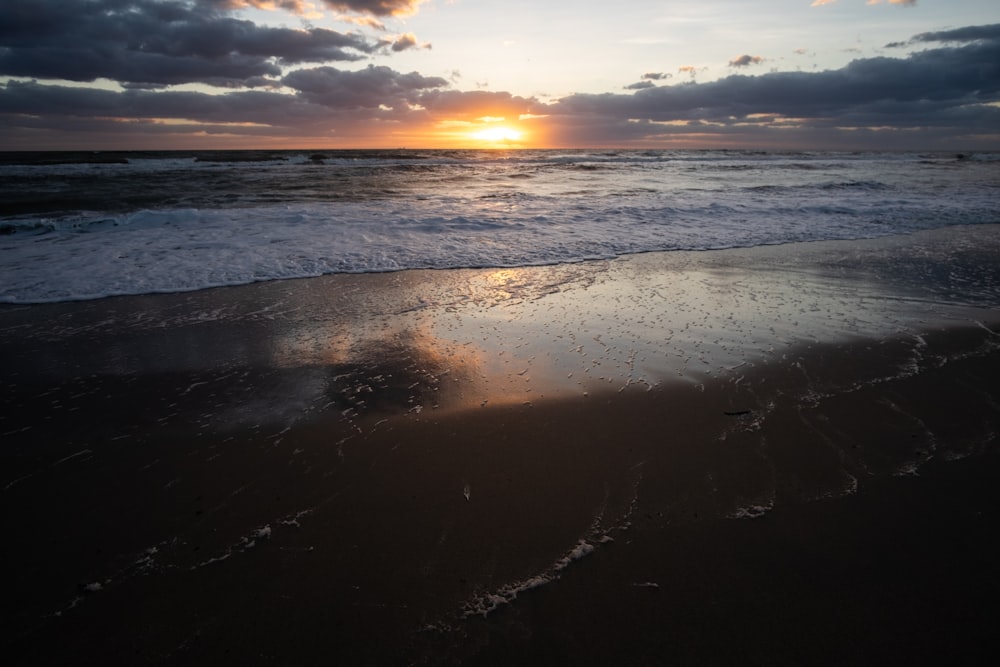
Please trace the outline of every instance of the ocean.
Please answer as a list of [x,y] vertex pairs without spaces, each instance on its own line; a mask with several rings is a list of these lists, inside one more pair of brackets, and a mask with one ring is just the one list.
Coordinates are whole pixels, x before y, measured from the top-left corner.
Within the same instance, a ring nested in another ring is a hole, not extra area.
[[1000,154],[850,153],[820,152],[527,150],[497,151],[400,150],[396,151],[244,151],[0,154],[0,303],[34,303],[92,299],[115,295],[181,292],[220,286],[339,273],[383,272],[419,268],[521,267],[583,261],[656,251],[718,249],[836,239],[874,238],[950,226],[1000,222]]

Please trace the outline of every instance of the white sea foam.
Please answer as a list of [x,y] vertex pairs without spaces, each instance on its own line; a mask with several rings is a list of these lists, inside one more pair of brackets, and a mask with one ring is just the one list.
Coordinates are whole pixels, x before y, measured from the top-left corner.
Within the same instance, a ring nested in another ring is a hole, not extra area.
[[545,572],[506,585],[495,591],[478,596],[466,603],[464,613],[465,617],[474,616],[487,616],[501,606],[511,603],[522,593],[545,585],[559,578],[560,574],[573,563],[589,555],[594,552],[595,546],[586,540],[581,540],[564,555],[553,563]]
[[727,518],[734,519],[754,519],[762,517],[774,509],[774,497],[772,492],[770,495],[743,505],[727,515]]
[[252,531],[249,535],[244,536],[235,544],[229,546],[220,555],[212,557],[198,563],[189,569],[193,570],[227,560],[237,553],[245,552],[256,547],[259,540],[271,539],[272,531],[270,524],[265,525]]
[[587,532],[568,551],[558,558],[543,571],[526,578],[508,584],[496,590],[486,592],[475,596],[464,604],[462,616],[487,616],[501,606],[512,603],[522,593],[548,584],[560,578],[565,570],[578,561],[594,553],[598,546],[614,542],[609,533],[616,531],[626,531],[631,527],[630,518],[638,505],[638,488],[643,477],[642,472],[645,462],[640,462],[633,467],[632,493],[628,503],[621,509],[619,514],[611,525],[606,524],[608,507],[605,503],[599,507]]
[[[499,159],[488,154],[424,153],[418,159],[372,155],[329,158],[320,166],[297,154],[279,162],[211,164],[173,156],[118,165],[5,166],[0,172],[10,182],[0,188],[28,187],[42,175],[56,180],[86,174],[78,194],[84,208],[47,210],[43,192],[31,211],[0,218],[0,302],[21,303],[95,298],[109,295],[188,291],[210,287],[342,272],[377,272],[416,268],[509,267],[580,261],[648,251],[739,247],[826,239],[875,237],[949,225],[1000,222],[993,189],[986,187],[996,175],[993,162],[969,162],[960,169],[941,169],[919,156],[776,155],[712,153],[560,153],[535,151]],[[145,207],[124,204],[138,199]]]

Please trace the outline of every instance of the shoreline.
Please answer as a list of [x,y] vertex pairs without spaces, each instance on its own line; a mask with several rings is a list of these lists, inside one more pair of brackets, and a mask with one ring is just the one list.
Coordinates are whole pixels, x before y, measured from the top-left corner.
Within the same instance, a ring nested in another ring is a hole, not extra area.
[[[0,300],[0,310],[46,306],[56,307],[113,300],[144,299],[155,297],[176,297],[220,290],[236,290],[264,285],[293,284],[300,281],[337,281],[349,277],[381,277],[414,274],[465,274],[557,270],[575,266],[634,262],[645,256],[660,257],[696,257],[703,255],[747,254],[750,258],[786,247],[798,249],[818,249],[856,244],[884,244],[890,247],[908,245],[906,238],[945,238],[950,235],[988,237],[988,230],[1000,228],[999,222],[953,225],[939,228],[890,233],[856,238],[803,240],[790,240],[768,243],[689,249],[643,250],[615,254],[604,257],[592,257],[521,265],[485,266],[419,267],[415,268],[342,271],[287,277],[276,277],[238,282],[143,292],[122,291],[93,296],[72,296],[54,299],[19,301]],[[684,263],[695,265],[700,263],[696,260]]]
[[[464,661],[472,664],[573,659],[586,663],[739,658],[718,636],[739,638],[751,659],[775,662],[930,653],[986,638],[985,621],[972,617],[999,588],[987,559],[999,493],[987,482],[998,467],[1000,340],[1000,243],[990,229],[969,228],[874,240],[636,256],[605,262],[518,269],[347,275],[178,294],[0,309],[0,342],[5,350],[2,491],[8,512],[8,571],[20,573],[4,602],[14,664],[57,664],[73,656],[115,664],[143,662],[308,662],[327,657],[357,664]],[[938,613],[922,597],[883,598],[877,591],[901,592],[915,571],[961,552],[971,554],[963,568],[932,570],[923,583],[949,604]],[[839,624],[831,636],[804,623],[807,614]],[[965,604],[964,629],[942,615]],[[948,639],[928,634],[933,621],[949,628]],[[851,567],[879,581],[853,581]]]

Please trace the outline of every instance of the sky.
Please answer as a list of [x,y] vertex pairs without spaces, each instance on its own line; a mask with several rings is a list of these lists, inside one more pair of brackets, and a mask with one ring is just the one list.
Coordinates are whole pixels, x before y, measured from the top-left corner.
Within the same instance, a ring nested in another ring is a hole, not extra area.
[[579,0],[572,2],[459,0],[1,0],[0,5],[0,150],[214,149],[219,148],[682,148],[1000,150],[1000,1],[982,0]]

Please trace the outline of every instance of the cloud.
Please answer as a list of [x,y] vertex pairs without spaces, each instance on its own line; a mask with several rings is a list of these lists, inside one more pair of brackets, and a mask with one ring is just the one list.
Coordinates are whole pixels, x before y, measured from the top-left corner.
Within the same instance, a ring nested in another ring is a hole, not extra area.
[[415,35],[411,31],[398,36],[390,42],[392,51],[397,52],[407,50],[413,48],[430,49],[432,48],[430,43],[419,44]]
[[[292,145],[298,141],[311,146],[326,145],[334,139],[371,145],[388,141],[398,132],[419,136],[436,120],[424,106],[424,95],[447,83],[441,78],[395,72],[389,68],[373,66],[354,73],[327,67],[292,72],[281,82],[294,93],[271,91],[235,91],[224,94],[172,90],[160,91],[138,90],[114,91],[104,89],[11,81],[0,87],[0,141],[7,146],[73,146],[83,138],[88,145],[139,145],[173,148],[230,145]],[[451,102],[461,109],[461,94],[457,94]]]
[[565,97],[547,109],[550,115],[563,117],[565,129],[560,140],[567,142],[596,143],[598,135],[633,141],[697,134],[754,133],[759,141],[766,136],[802,139],[804,133],[822,134],[833,145],[835,136],[856,136],[867,127],[888,136],[887,128],[956,135],[979,134],[997,139],[1000,116],[1000,36],[991,26],[932,34],[920,39],[930,40],[976,39],[962,46],[931,49],[900,58],[881,57],[855,60],[841,69],[818,72],[773,72],[757,76],[733,75],[709,83],[688,83],[643,89],[631,94],[578,94]]
[[177,148],[230,145],[235,146],[293,145],[326,146],[335,141],[342,145],[383,146],[414,145],[440,124],[473,124],[484,116],[501,117],[514,121],[545,110],[538,101],[504,92],[449,90],[447,80],[373,65],[359,71],[347,71],[327,66],[292,71],[280,80],[281,90],[234,91],[223,94],[173,90],[156,91],[139,89],[117,91],[88,87],[15,81],[0,84],[0,142],[8,148],[21,147],[98,145],[105,148],[123,144]]
[[653,81],[664,81],[673,77],[672,73],[658,72],[647,72],[641,75],[640,81],[629,84],[623,87],[626,90],[640,90],[657,86]]
[[9,81],[0,95],[0,113],[55,118],[66,117],[110,119],[159,119],[163,118],[222,123],[265,123],[273,119],[272,114],[279,112],[291,121],[289,113],[295,114],[298,100],[291,96],[272,92],[245,91],[219,95],[187,91],[165,91],[129,90],[122,92],[87,87],[47,85],[31,82]]
[[378,19],[372,16],[356,16],[345,14],[337,14],[334,18],[338,21],[370,28],[381,31],[385,31],[386,27],[384,23]]
[[201,5],[177,1],[157,2],[153,0],[5,0],[0,6],[0,75],[88,82],[102,77],[127,84],[156,85],[199,83],[228,87],[250,85],[264,77],[279,77],[283,66],[314,62],[359,60],[375,52],[380,45],[360,35],[319,28],[297,29],[258,26],[250,21],[233,18],[218,10],[234,3],[218,2]]
[[316,0],[312,2],[305,0],[206,0],[206,3],[224,9],[238,9],[250,7],[261,9],[280,9],[299,14],[308,14],[316,11],[316,3],[318,2],[335,11],[352,12],[383,17],[398,17],[414,15],[424,0]]
[[[885,1],[889,4],[905,6],[916,6],[918,0],[867,0],[866,5],[877,5]],[[814,0],[810,6],[815,7],[823,6],[836,3],[839,0]]]
[[[230,54],[214,55],[152,33],[164,43],[148,53],[159,58],[131,65],[99,52],[88,57],[78,48],[92,40],[86,35],[92,17],[81,22],[83,37],[46,27],[61,19],[48,11],[57,3],[39,1],[40,12],[22,19],[47,28],[22,38],[1,19],[11,16],[9,2],[0,8],[0,64],[22,48],[19,38],[55,50],[53,34],[65,35],[81,62],[35,61],[35,68],[50,67],[64,79],[77,69],[90,75],[100,67],[134,68],[145,73],[124,79],[126,90],[12,80],[0,85],[0,144],[8,148],[73,145],[100,148],[143,140],[149,145],[181,147],[244,141],[243,145],[338,145],[413,145],[440,126],[460,127],[485,116],[523,120],[551,145],[691,145],[886,146],[951,148],[957,140],[969,145],[998,146],[1000,135],[1000,24],[923,33],[906,42],[926,47],[902,57],[858,58],[841,69],[805,72],[786,71],[749,75],[745,69],[711,82],[695,82],[696,66],[679,67],[681,83],[654,85],[670,75],[648,71],[641,81],[615,93],[569,95],[549,103],[500,91],[453,89],[458,80],[455,71],[440,77],[372,65],[356,70],[317,64],[288,69],[277,56],[257,55],[248,36],[258,35],[252,23],[237,58]],[[169,78],[152,65],[168,66],[172,76],[180,79],[180,63],[202,67],[256,89],[229,89],[216,93],[160,88],[147,82]],[[189,4],[95,0],[91,5],[140,7],[139,18],[151,15],[154,6],[172,16],[189,16]],[[282,43],[283,58],[311,52],[299,43]],[[211,48],[204,39],[191,39],[192,44]],[[307,30],[309,48],[318,44]],[[370,44],[366,47],[384,51],[385,45]]]
[[207,3],[218,7],[222,9],[240,9],[250,7],[269,10],[280,9],[292,12],[298,14],[307,14],[315,11],[315,4],[306,0],[207,0]]
[[687,74],[693,80],[699,72],[703,72],[708,70],[707,66],[699,68],[695,66],[689,65],[685,65],[678,68],[678,73],[683,74]]
[[384,17],[400,17],[414,15],[424,0],[323,0],[324,4],[331,9],[342,11],[348,11],[369,14]]
[[901,48],[922,43],[964,43],[995,40],[1000,42],[1000,23],[991,25],[973,26],[941,31],[922,33],[917,35],[906,41],[899,41],[887,43],[884,48]]
[[558,105],[570,112],[624,114],[656,120],[696,119],[725,121],[733,117],[743,118],[750,114],[772,113],[795,117],[826,117],[889,101],[902,104],[931,100],[957,105],[1000,102],[1000,40],[956,48],[943,48],[915,53],[904,59],[881,57],[855,60],[842,69],[819,72],[775,72],[756,76],[734,75],[712,82],[665,86],[638,92],[634,96],[611,95],[575,95],[564,98]]
[[761,64],[766,60],[761,56],[753,56],[745,54],[729,60],[729,67],[746,67],[753,64]]
[[909,43],[920,42],[971,42],[985,40],[1000,40],[1000,24],[991,24],[993,25],[973,26],[943,31],[922,33],[917,35],[911,39]]
[[439,77],[426,77],[415,72],[402,74],[387,67],[370,65],[366,69],[358,71],[345,71],[330,67],[322,67],[293,71],[283,78],[282,84],[299,92],[299,97],[311,103],[331,108],[361,109],[394,108],[419,104],[421,92],[447,86],[447,80]]
[[544,113],[542,105],[533,99],[513,95],[507,92],[497,92],[481,90],[473,91],[438,90],[423,91],[419,99],[420,104],[435,115],[456,120],[471,120],[485,116],[502,117],[509,119],[515,119],[524,114]]

